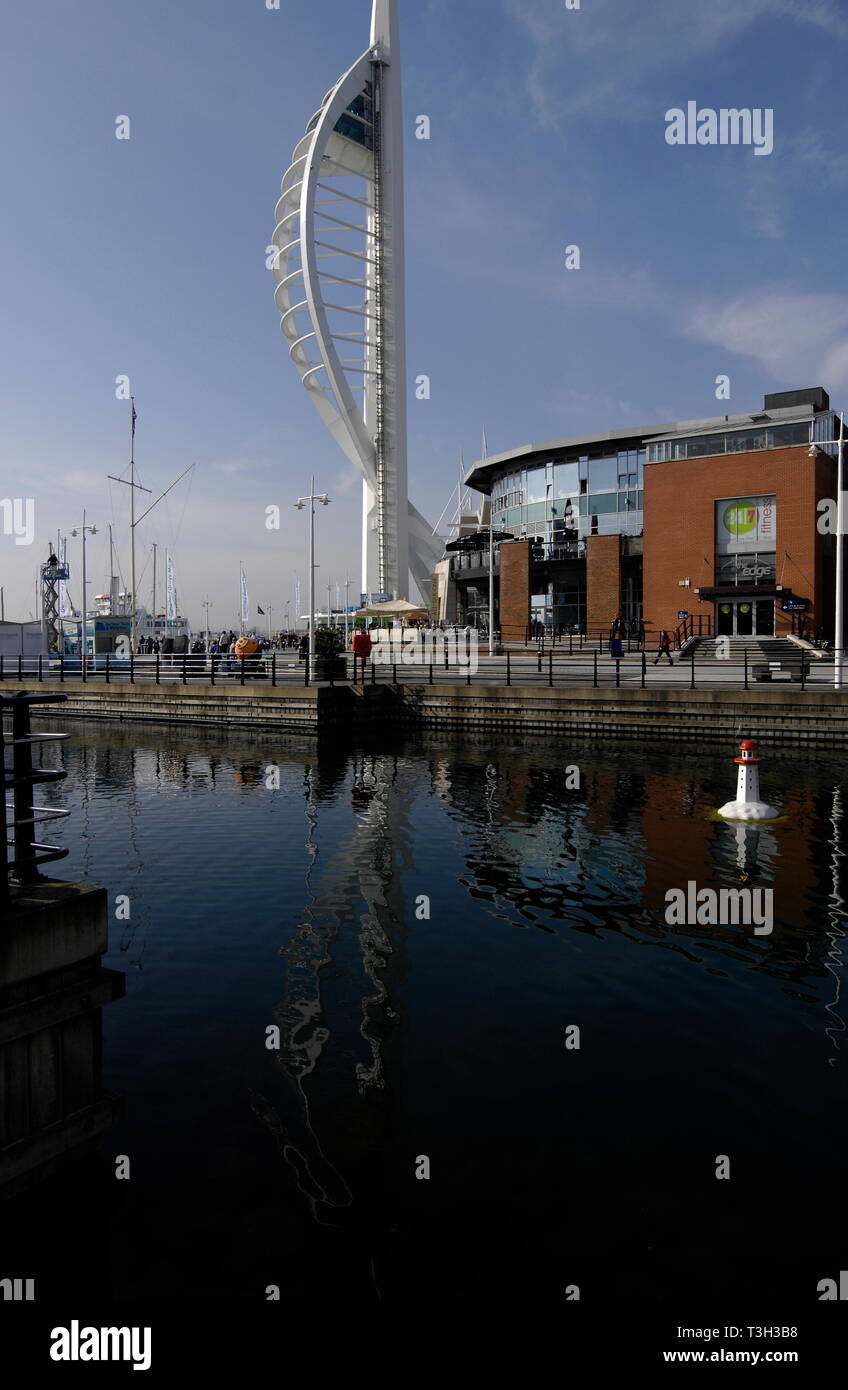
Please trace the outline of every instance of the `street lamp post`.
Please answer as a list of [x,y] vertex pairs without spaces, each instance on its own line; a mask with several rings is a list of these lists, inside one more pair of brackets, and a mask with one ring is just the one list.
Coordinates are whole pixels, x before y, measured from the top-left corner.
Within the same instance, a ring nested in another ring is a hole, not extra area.
[[72,537],[82,534],[82,598],[81,659],[84,663],[83,671],[87,671],[87,604],[86,595],[87,583],[86,560],[86,532],[96,535],[97,531],[96,525],[86,525],[86,513],[84,509],[83,516],[83,522],[81,528],[74,528],[71,532]]
[[315,637],[315,582],[314,537],[315,502],[320,501],[325,507],[331,501],[326,493],[315,494],[314,474],[311,480],[311,490],[308,496],[299,498],[294,505],[296,509],[302,510],[309,504],[310,517],[309,534],[309,594],[307,674],[311,682],[314,673]]
[[843,412],[840,416],[839,439],[829,441],[815,441],[809,449],[810,457],[815,457],[823,443],[838,446],[837,479],[836,555],[835,576],[834,667],[834,689],[842,689],[845,641],[844,620],[844,541],[845,531],[844,482],[845,426]]

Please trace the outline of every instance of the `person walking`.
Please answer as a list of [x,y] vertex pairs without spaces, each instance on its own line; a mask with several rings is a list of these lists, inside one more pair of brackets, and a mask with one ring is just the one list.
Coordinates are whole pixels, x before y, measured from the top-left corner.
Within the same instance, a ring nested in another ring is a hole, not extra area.
[[657,665],[663,655],[667,658],[670,666],[673,666],[673,661],[670,652],[671,641],[668,632],[663,629],[659,631],[657,653],[653,664]]
[[361,658],[362,668],[362,683],[365,684],[365,673],[366,661],[370,659],[372,648],[372,640],[370,635],[366,630],[353,634],[352,647],[354,659],[354,666],[353,683],[357,684],[357,663]]

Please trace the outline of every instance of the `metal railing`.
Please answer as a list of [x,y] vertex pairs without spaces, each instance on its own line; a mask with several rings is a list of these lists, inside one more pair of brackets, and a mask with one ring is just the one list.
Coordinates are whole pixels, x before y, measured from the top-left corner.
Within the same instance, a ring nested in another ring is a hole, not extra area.
[[[33,694],[18,692],[12,696],[0,695],[0,715],[11,715],[11,732],[9,737],[0,717],[0,748],[3,769],[2,824],[0,828],[3,858],[0,879],[0,903],[9,903],[11,885],[21,887],[38,881],[40,865],[66,857],[68,849],[36,840],[36,827],[45,821],[66,817],[70,812],[57,808],[34,805],[34,784],[61,781],[68,774],[63,770],[34,768],[32,756],[34,746],[66,739],[69,735],[62,733],[31,733],[30,709],[35,704],[54,704],[66,701],[65,694]],[[11,766],[6,765],[6,749],[12,752]],[[12,790],[12,803],[7,803],[5,793]]]
[[[555,645],[538,643],[534,648],[511,651],[489,658],[484,641],[475,648],[460,635],[457,643],[423,641],[380,650],[377,646],[366,665],[365,680],[371,684],[531,685],[557,687],[651,687],[752,689],[763,683],[787,683],[805,690],[812,684],[818,691],[834,687],[833,653],[820,659],[801,649],[770,661],[757,647],[732,650],[727,661],[698,651],[697,644],[684,654],[672,652],[672,664],[656,651],[656,638],[647,637],[646,650],[634,639],[624,639],[620,658],[610,655],[608,633],[601,643],[594,638],[565,637]],[[353,653],[342,653],[333,663],[319,660],[311,683],[306,662],[276,653],[267,658],[137,657],[127,660],[98,658],[96,667],[90,657],[87,683],[151,686],[243,686],[288,687],[321,684],[363,684],[361,661],[355,673]],[[55,661],[15,660],[15,679],[46,683],[78,683],[82,679],[80,662],[67,659]],[[0,659],[0,681],[11,675]]]
[[686,642],[695,637],[700,638],[704,637],[708,638],[712,636],[712,615],[708,614],[691,615],[676,626],[674,637],[674,642],[677,649],[683,647]]

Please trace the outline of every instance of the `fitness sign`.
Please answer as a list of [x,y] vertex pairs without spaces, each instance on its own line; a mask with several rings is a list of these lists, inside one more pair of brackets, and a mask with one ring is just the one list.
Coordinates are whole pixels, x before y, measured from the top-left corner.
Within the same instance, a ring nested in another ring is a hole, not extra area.
[[716,549],[716,576],[719,584],[772,583],[775,578],[776,544],[776,499],[773,494],[749,497],[718,500],[715,505]]

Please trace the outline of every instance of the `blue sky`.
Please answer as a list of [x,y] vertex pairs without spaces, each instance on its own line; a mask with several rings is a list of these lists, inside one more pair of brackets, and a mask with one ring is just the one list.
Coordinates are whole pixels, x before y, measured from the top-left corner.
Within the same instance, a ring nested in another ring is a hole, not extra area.
[[[586,431],[756,409],[764,392],[822,383],[840,409],[848,382],[848,298],[844,275],[848,158],[842,76],[848,52],[848,12],[842,0],[582,0],[578,11],[552,0],[400,0],[405,79],[409,376],[430,375],[431,400],[409,400],[410,493],[434,523],[456,483],[460,450],[473,462],[485,423],[491,452]],[[102,531],[88,549],[94,592],[107,582],[106,526],[113,521],[123,572],[128,575],[125,490],[104,481],[127,466],[128,406],[115,400],[115,376],[129,374],[138,409],[137,458],[142,483],[158,492],[193,461],[196,471],[139,530],[140,597],[149,598],[151,542],[173,548],[181,606],[196,625],[207,593],[215,626],[236,624],[239,561],[246,563],[252,606],[273,604],[279,618],[306,563],[304,518],[290,507],[314,472],[334,501],[319,517],[319,587],[351,577],[358,598],[360,493],[358,480],[325,431],[287,358],[265,260],[281,176],[309,117],[335,79],[367,45],[370,0],[283,0],[277,12],[254,0],[48,0],[6,8],[0,70],[4,195],[0,231],[3,319],[0,394],[0,495],[36,498],[36,542],[29,548],[0,533],[0,573],[8,619],[32,613],[36,570],[47,536],[81,523],[83,507]],[[672,147],[665,142],[665,111],[693,100],[703,107],[774,108],[775,153],[758,158],[750,147]],[[282,531],[266,532],[263,514],[271,503],[283,508]],[[715,377],[731,376],[731,402],[715,401]],[[565,270],[564,248],[580,245],[581,270]],[[431,140],[413,138],[418,114],[431,117]],[[115,118],[130,116],[131,140],[115,140]]]

